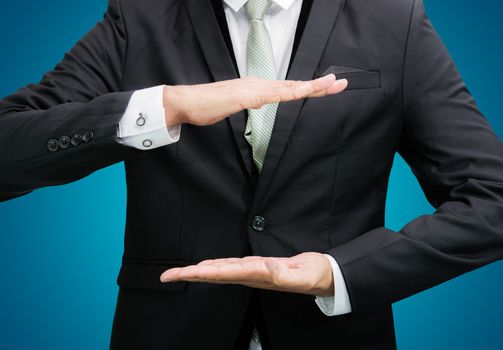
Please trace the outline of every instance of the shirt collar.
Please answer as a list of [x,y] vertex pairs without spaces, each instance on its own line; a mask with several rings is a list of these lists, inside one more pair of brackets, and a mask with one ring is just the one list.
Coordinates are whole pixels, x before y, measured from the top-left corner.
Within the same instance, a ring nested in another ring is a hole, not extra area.
[[[238,12],[245,4],[248,0],[223,0],[234,12]],[[282,9],[287,10],[294,2],[299,0],[273,0],[271,1],[282,8]]]

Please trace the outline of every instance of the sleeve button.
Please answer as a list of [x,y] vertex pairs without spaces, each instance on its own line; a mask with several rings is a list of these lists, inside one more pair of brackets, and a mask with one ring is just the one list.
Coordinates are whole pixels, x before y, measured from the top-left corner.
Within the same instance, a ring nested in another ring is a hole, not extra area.
[[50,139],[47,144],[47,148],[50,152],[54,152],[58,150],[59,147],[58,140],[54,139]]
[[82,138],[83,138],[81,134],[76,134],[72,136],[71,142],[72,146],[76,146],[80,145],[81,141],[82,143]]
[[93,138],[94,137],[94,133],[91,131],[87,131],[82,137],[82,141],[84,141],[86,143],[90,142]]
[[70,143],[70,138],[67,136],[63,136],[59,138],[58,142],[59,146],[61,149],[65,149],[69,147]]

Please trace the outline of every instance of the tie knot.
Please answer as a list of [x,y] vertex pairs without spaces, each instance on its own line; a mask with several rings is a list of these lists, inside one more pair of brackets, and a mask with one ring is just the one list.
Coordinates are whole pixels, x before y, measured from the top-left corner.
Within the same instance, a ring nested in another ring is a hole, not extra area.
[[247,13],[250,20],[262,20],[265,14],[268,10],[271,5],[272,1],[270,0],[248,0],[245,5],[245,8]]

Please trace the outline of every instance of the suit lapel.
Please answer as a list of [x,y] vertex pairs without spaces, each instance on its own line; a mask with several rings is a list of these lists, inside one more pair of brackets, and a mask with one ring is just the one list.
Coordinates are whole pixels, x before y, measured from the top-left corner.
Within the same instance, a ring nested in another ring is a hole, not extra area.
[[[344,0],[314,0],[297,50],[292,62],[287,76],[287,80],[309,80],[313,78],[319,62],[336,20],[342,4]],[[303,100],[279,104],[271,138],[264,163],[257,186],[255,198],[255,205],[259,205],[262,201],[264,195],[277,167],[304,102]]]
[[[214,81],[219,81],[239,78],[239,75],[235,67],[220,29],[211,4],[210,0],[185,0],[186,5],[190,20],[195,32]],[[253,167],[251,152],[250,148],[243,136],[246,124],[246,111],[242,111],[226,119],[229,124],[233,134],[247,173],[252,184],[256,183],[253,175],[256,171]]]
[[[320,59],[337,17],[344,0],[313,0],[308,19],[287,76],[287,80],[309,80],[313,78]],[[221,32],[210,0],[185,0],[188,14],[214,81],[234,79],[239,77]],[[263,196],[277,167],[304,102],[304,100],[279,104],[272,135],[262,170],[257,183],[255,203],[260,203]],[[251,182],[254,183],[256,171],[252,161],[251,150],[243,136],[246,123],[246,110],[232,116],[227,119],[233,134],[245,168]]]

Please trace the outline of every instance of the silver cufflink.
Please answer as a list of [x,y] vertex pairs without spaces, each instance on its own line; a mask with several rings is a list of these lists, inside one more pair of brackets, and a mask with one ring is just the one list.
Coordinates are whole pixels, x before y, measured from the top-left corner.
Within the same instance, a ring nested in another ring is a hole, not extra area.
[[136,121],[136,123],[138,126],[142,126],[145,125],[146,121],[145,118],[142,113],[139,113],[139,117]]
[[147,139],[148,140],[144,140],[143,142],[143,146],[147,148],[148,148],[152,146],[152,141]]

